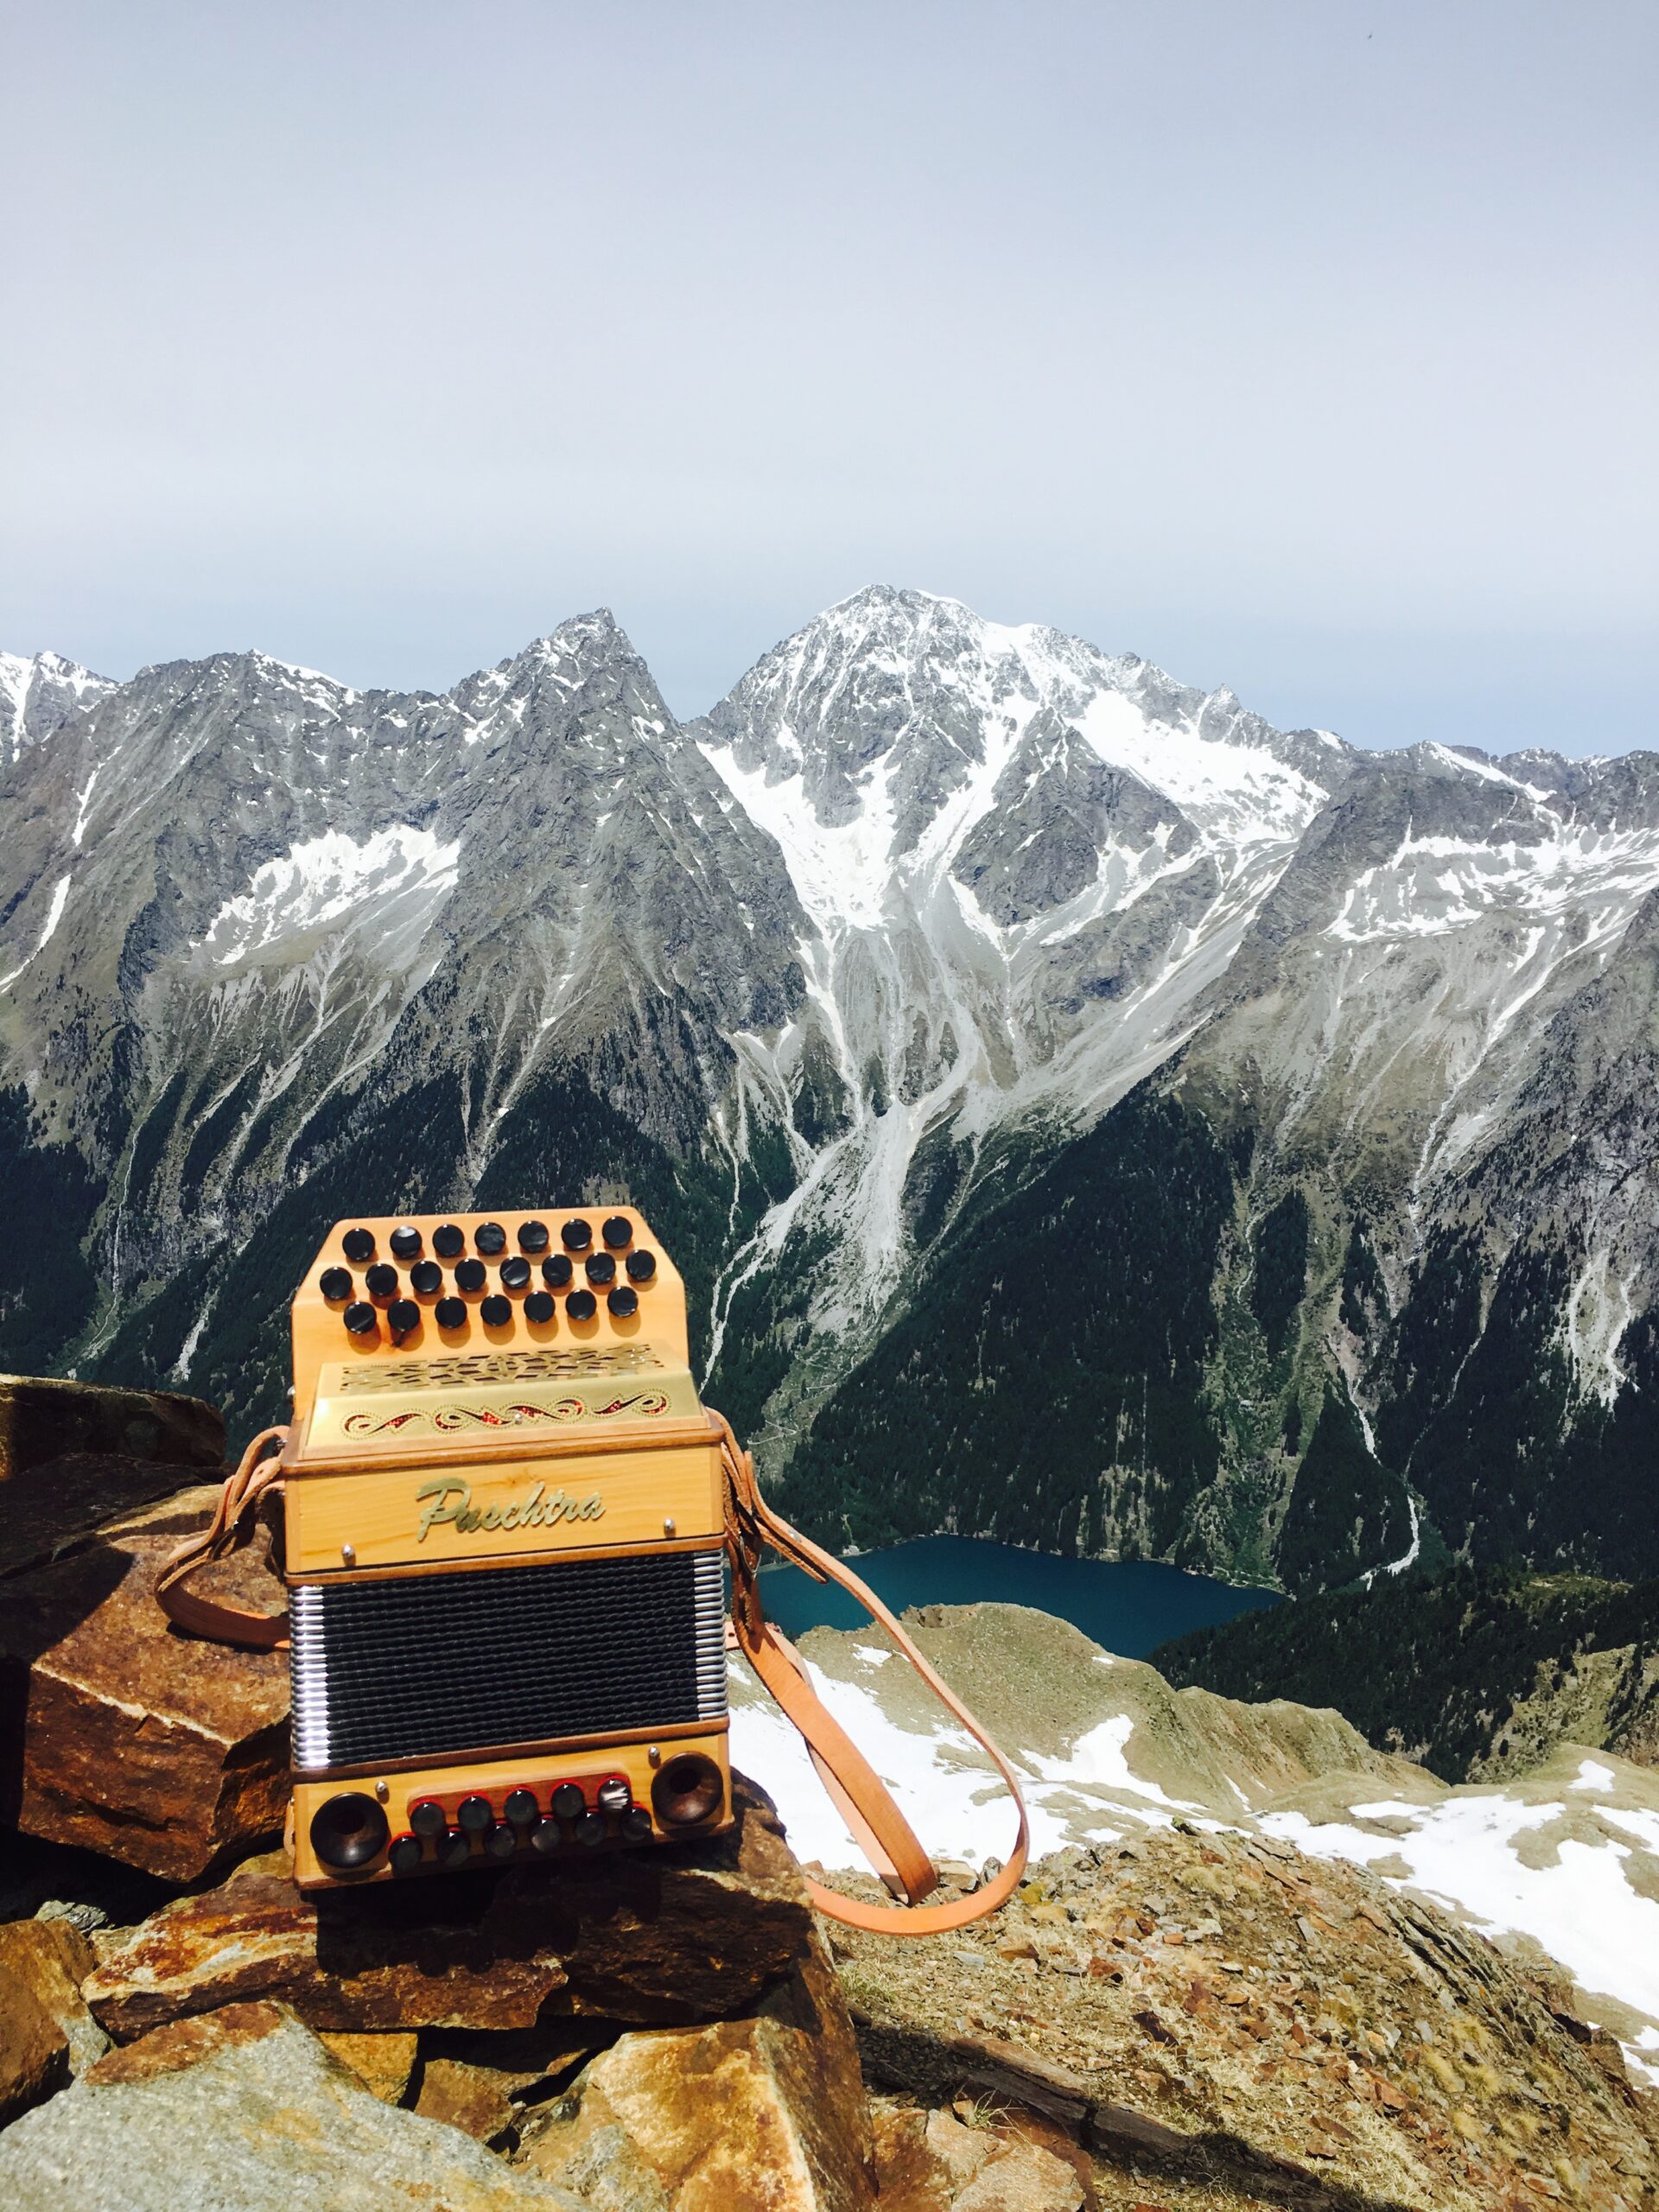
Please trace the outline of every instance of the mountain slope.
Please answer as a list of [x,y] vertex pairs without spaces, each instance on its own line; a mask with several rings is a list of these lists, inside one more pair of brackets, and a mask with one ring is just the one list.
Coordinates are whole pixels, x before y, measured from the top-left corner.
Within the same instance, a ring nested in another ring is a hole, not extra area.
[[544,1200],[600,1178],[628,1183],[682,1261],[710,1384],[810,1528],[857,1541],[950,1525],[1086,1553],[1145,1554],[1313,1590],[1437,1552],[1659,1573],[1654,1463],[1659,760],[1355,751],[1324,732],[1279,733],[1238,705],[1045,628],[987,623],[953,601],[874,587],[775,647],[702,721],[679,727],[609,615],[585,615],[443,695],[364,693],[251,653],[145,670],[30,739],[0,780],[0,1139],[29,1264],[0,1284],[0,1358],[178,1382],[223,1396],[241,1427],[280,1410],[283,1303],[322,1224],[350,1211]]

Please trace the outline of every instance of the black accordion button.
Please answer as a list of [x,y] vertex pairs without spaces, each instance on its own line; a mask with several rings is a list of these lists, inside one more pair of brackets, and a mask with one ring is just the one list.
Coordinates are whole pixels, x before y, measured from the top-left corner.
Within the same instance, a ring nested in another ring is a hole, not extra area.
[[626,1217],[618,1215],[608,1217],[602,1225],[601,1236],[606,1247],[613,1251],[624,1249],[632,1239],[632,1226]]
[[454,1268],[454,1278],[457,1287],[464,1292],[474,1292],[483,1289],[486,1281],[486,1270],[482,1262],[476,1259],[467,1259],[459,1262]]
[[657,1264],[654,1254],[650,1250],[641,1249],[629,1253],[625,1262],[626,1270],[631,1281],[637,1284],[650,1281],[655,1275]]
[[433,1249],[440,1258],[453,1259],[460,1255],[465,1249],[465,1234],[459,1225],[453,1224],[441,1224],[434,1232],[432,1240]]
[[486,1799],[475,1794],[463,1800],[459,1808],[457,1818],[460,1827],[472,1834],[480,1834],[493,1824],[494,1816]]
[[563,1223],[561,1230],[562,1242],[568,1250],[580,1253],[588,1249],[592,1241],[591,1226],[586,1220],[574,1217]]
[[562,1834],[558,1822],[554,1819],[544,1818],[534,1822],[529,1832],[529,1840],[533,1848],[540,1853],[550,1854],[558,1850],[562,1841]]
[[585,1271],[588,1282],[597,1287],[604,1287],[615,1280],[616,1262],[609,1253],[599,1253],[589,1257],[585,1263]]
[[585,1321],[593,1319],[596,1312],[596,1300],[593,1293],[587,1290],[577,1290],[571,1293],[567,1301],[567,1313],[573,1321]]
[[420,1230],[412,1224],[404,1224],[393,1230],[388,1241],[394,1257],[406,1262],[419,1257],[423,1248],[423,1239]]
[[522,1786],[510,1792],[505,1801],[504,1809],[507,1820],[516,1825],[524,1825],[534,1819],[539,1810],[534,1792]]
[[443,1277],[442,1268],[431,1260],[423,1260],[410,1269],[410,1287],[419,1295],[431,1296],[439,1292],[442,1287]]
[[607,1823],[604,1816],[597,1812],[586,1813],[575,1825],[574,1833],[575,1842],[592,1848],[601,1844],[607,1840]]
[[404,1336],[417,1327],[421,1319],[421,1309],[412,1300],[399,1299],[393,1301],[387,1310],[387,1321],[394,1335]]
[[416,1802],[410,1809],[409,1815],[410,1827],[417,1837],[429,1839],[442,1834],[447,1825],[446,1816],[441,1805],[435,1801],[426,1800]]
[[626,1813],[620,1823],[620,1834],[627,1842],[637,1843],[649,1840],[652,1834],[652,1824],[651,1815],[644,1808],[635,1807]]
[[501,1295],[492,1295],[482,1301],[479,1310],[481,1320],[487,1326],[499,1328],[507,1325],[512,1322],[513,1310],[510,1300]]
[[399,1287],[398,1272],[394,1267],[383,1263],[369,1268],[365,1277],[365,1285],[371,1297],[383,1299],[394,1298]]
[[506,1241],[505,1231],[499,1223],[488,1222],[480,1225],[474,1232],[474,1249],[479,1254],[487,1256],[498,1255],[505,1249]]
[[499,1859],[510,1857],[517,1848],[518,1839],[512,1827],[505,1821],[497,1824],[489,1830],[485,1840],[486,1851],[493,1857]]
[[365,1337],[377,1333],[378,1318],[376,1310],[372,1305],[361,1301],[347,1306],[344,1316],[345,1325],[347,1330],[355,1336]]
[[423,1848],[419,1840],[411,1834],[394,1840],[389,1850],[389,1863],[394,1874],[405,1875],[414,1872],[422,1863]]
[[470,1837],[461,1829],[450,1829],[438,1842],[435,1856],[440,1866],[448,1869],[453,1869],[466,1864],[471,1856]]
[[567,1254],[561,1253],[551,1255],[543,1262],[542,1269],[543,1281],[552,1289],[563,1289],[569,1284],[573,1273],[573,1262]]
[[350,1272],[341,1268],[333,1268],[324,1271],[319,1281],[320,1291],[326,1300],[335,1302],[349,1300],[353,1294],[353,1281]]
[[579,1816],[586,1811],[586,1800],[581,1787],[574,1783],[567,1783],[557,1786],[551,1798],[551,1810],[561,1818],[570,1819]]
[[452,1296],[439,1300],[434,1309],[434,1316],[438,1326],[444,1330],[458,1330],[466,1326],[467,1310],[463,1300]]
[[617,1319],[629,1318],[637,1312],[639,1301],[637,1293],[630,1287],[624,1285],[612,1289],[607,1294],[607,1304],[609,1313]]
[[556,1318],[556,1303],[550,1294],[545,1291],[537,1291],[528,1294],[524,1302],[524,1312],[528,1321],[537,1325],[544,1325]]
[[504,1289],[516,1291],[524,1289],[529,1283],[531,1277],[531,1262],[521,1255],[503,1260],[499,1271],[500,1282]]
[[359,1227],[346,1232],[341,1243],[346,1257],[355,1264],[361,1265],[373,1259],[377,1249],[373,1234],[365,1228]]
[[549,1248],[550,1237],[547,1224],[538,1220],[531,1220],[522,1224],[518,1232],[518,1242],[520,1251],[531,1255],[545,1253]]

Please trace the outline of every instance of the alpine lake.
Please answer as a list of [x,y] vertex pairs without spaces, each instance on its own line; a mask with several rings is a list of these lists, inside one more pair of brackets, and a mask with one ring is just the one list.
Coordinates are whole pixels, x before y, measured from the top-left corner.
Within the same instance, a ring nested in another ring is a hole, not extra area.
[[[1116,1562],[1063,1558],[976,1539],[938,1535],[845,1559],[845,1563],[896,1613],[912,1606],[996,1602],[1027,1606],[1066,1620],[1111,1654],[1143,1659],[1166,1640],[1279,1602],[1278,1592],[1238,1586],[1155,1561]],[[760,1596],[767,1611],[791,1638],[817,1625],[852,1630],[868,1625],[868,1618],[854,1599],[833,1585],[819,1585],[798,1568],[781,1565],[763,1570]]]

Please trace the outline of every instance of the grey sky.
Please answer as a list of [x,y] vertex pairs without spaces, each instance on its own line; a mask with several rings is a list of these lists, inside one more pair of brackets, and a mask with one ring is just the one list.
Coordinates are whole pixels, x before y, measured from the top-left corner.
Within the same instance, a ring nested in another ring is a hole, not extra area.
[[682,713],[703,708],[777,637],[867,581],[917,583],[1006,620],[1045,620],[1240,695],[1281,723],[1323,722],[1363,742],[1548,743],[1573,752],[1655,744],[1657,9],[1600,0],[1018,5],[385,4],[239,6],[11,0],[0,27],[6,335],[0,344],[0,644],[59,649],[118,676],[144,662],[250,643],[359,683],[442,687],[588,606],[613,607]]

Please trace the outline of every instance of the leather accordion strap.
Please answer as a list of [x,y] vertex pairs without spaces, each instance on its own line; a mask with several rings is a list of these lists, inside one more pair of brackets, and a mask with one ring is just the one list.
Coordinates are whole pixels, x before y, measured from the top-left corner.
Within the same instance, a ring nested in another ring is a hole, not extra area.
[[[733,1572],[733,1616],[737,1641],[760,1681],[802,1735],[833,1801],[887,1886],[912,1900],[907,1907],[880,1907],[849,1898],[806,1877],[812,1902],[826,1916],[868,1932],[912,1936],[944,1932],[984,1917],[1004,1904],[1023,1876],[1029,1847],[1028,1818],[1016,1775],[985,1730],[955,1696],[883,1603],[859,1578],[772,1511],[760,1494],[750,1455],[742,1450],[725,1418],[710,1409],[709,1417],[720,1439],[726,1479],[728,1545]],[[941,1904],[920,1904],[938,1880],[918,1840],[884,1783],[813,1691],[798,1653],[762,1611],[757,1579],[762,1548],[767,1546],[819,1580],[831,1580],[848,1591],[884,1629],[946,1708],[984,1749],[1015,1802],[1018,1836],[1010,1858],[991,1881],[966,1897]]]
[[205,1530],[181,1545],[167,1561],[156,1589],[157,1600],[173,1624],[191,1634],[225,1643],[265,1649],[286,1649],[288,1642],[288,1615],[264,1616],[194,1595],[184,1584],[199,1567],[232,1551],[241,1539],[243,1528],[261,1497],[282,1480],[281,1461],[263,1457],[270,1445],[285,1445],[289,1431],[280,1425],[260,1433],[248,1446],[237,1469],[226,1482],[212,1521]]

